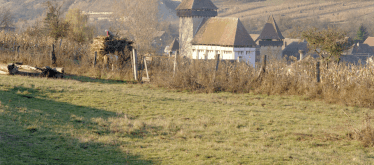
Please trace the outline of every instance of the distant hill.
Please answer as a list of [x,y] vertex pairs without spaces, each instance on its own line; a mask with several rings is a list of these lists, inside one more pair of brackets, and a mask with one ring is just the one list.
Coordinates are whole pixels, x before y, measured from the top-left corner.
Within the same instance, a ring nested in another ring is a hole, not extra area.
[[[346,0],[342,1],[298,0],[212,0],[219,9],[218,16],[227,17],[239,17],[250,33],[259,33],[268,16],[271,14],[278,20],[282,19],[284,21],[280,21],[281,31],[287,31],[290,26],[286,23],[293,24],[310,19],[321,21],[326,23],[340,25],[344,24],[348,25],[353,34],[354,28],[362,23],[371,28],[374,24],[371,20],[374,16],[374,1],[359,0],[355,1]],[[15,21],[24,20],[33,20],[42,15],[46,11],[42,4],[48,0],[0,0],[1,5],[11,8],[15,16]],[[62,9],[67,10],[73,8],[79,8],[87,12],[110,12],[115,4],[115,0],[66,0]],[[180,4],[180,0],[159,0],[159,4],[160,14],[162,14],[164,19],[176,23],[178,19],[176,15],[175,8]],[[368,31],[374,33],[374,27],[372,30],[369,28]],[[307,21],[302,23],[308,24]],[[314,24],[315,22],[308,23]]]
[[[45,13],[45,8],[42,4],[49,0],[0,0],[0,5],[3,6],[9,7],[12,11],[15,17],[15,21],[17,22],[21,19],[26,20],[33,20],[39,17]],[[78,8],[86,12],[111,12],[115,4],[115,0],[64,0],[63,10],[67,11],[69,9],[74,8]],[[165,0],[159,0],[159,5],[160,13],[166,18],[176,19],[178,18],[175,13],[175,8],[181,3],[177,1]]]

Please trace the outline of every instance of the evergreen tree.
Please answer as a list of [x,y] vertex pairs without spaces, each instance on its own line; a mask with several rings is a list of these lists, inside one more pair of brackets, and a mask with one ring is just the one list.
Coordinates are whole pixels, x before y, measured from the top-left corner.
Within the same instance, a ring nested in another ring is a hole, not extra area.
[[62,5],[59,5],[56,1],[52,2],[51,1],[47,1],[45,4],[45,5],[47,8],[47,14],[44,20],[44,25],[45,29],[44,29],[50,37],[52,37],[57,41],[58,39],[66,36],[69,28],[69,24],[62,19],[62,8],[61,10]]
[[356,36],[355,41],[361,43],[365,41],[367,39],[368,35],[367,29],[362,25],[361,24],[357,32]]

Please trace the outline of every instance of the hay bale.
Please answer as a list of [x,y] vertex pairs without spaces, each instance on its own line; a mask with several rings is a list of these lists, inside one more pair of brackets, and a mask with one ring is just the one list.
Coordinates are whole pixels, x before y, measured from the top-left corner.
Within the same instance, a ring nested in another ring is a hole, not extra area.
[[93,42],[91,45],[91,51],[93,55],[96,51],[98,56],[97,59],[100,61],[102,61],[104,56],[107,54],[114,54],[115,51],[121,52],[127,49],[131,51],[132,49],[132,45],[134,42],[125,38],[122,39],[118,38],[112,38],[103,36],[99,36],[95,38],[94,38]]

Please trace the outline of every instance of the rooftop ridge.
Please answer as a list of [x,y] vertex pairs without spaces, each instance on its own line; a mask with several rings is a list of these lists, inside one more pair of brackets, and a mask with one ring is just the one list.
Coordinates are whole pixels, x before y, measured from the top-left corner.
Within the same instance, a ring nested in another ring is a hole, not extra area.
[[180,5],[175,9],[177,10],[216,10],[218,9],[211,0],[183,0]]

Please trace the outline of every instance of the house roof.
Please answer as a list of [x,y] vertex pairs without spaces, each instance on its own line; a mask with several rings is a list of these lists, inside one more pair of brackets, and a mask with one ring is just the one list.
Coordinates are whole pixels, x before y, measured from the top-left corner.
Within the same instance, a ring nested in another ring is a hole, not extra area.
[[343,53],[345,55],[373,55],[374,53],[373,48],[368,45],[368,44],[361,43],[357,43],[355,44],[348,50]]
[[366,44],[370,46],[374,46],[374,37],[368,37],[364,42],[364,44]]
[[248,33],[244,26],[238,18],[222,17],[213,17],[211,18],[204,18],[202,22],[202,26],[198,30],[196,34],[191,43],[194,45],[207,45],[228,46],[233,46],[237,47],[248,46],[255,46],[256,44]]
[[291,56],[297,57],[299,60],[300,55],[299,50],[304,50],[306,54],[308,51],[308,49],[307,42],[292,41],[293,42],[288,43],[282,51],[283,56],[287,55],[288,57]]
[[4,31],[2,30],[7,31],[15,31],[15,27],[0,27],[0,31]]
[[174,51],[178,51],[179,49],[179,43],[175,38],[173,41],[169,46],[169,50]]
[[216,10],[218,9],[213,3],[211,0],[183,0],[180,5],[175,9],[178,10]]
[[271,15],[268,20],[263,29],[260,35],[257,39],[257,40],[262,39],[284,39],[284,38],[281,33],[281,32],[278,27],[273,16]]

